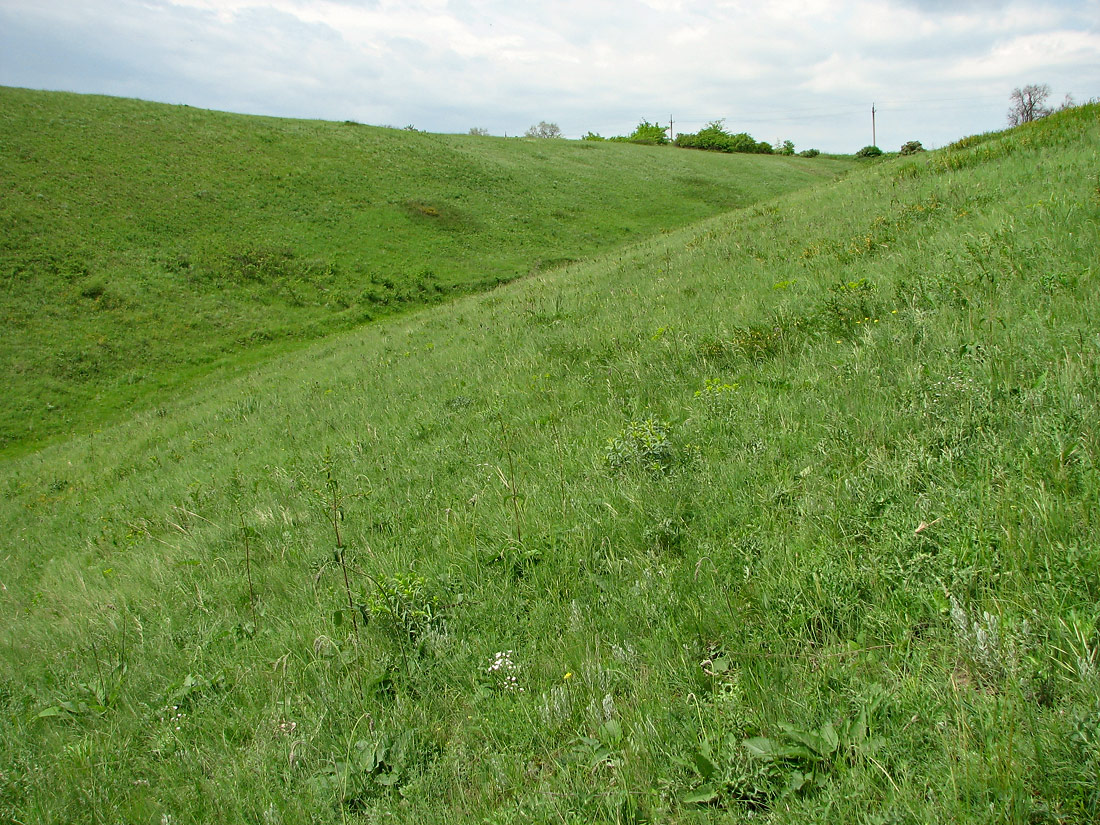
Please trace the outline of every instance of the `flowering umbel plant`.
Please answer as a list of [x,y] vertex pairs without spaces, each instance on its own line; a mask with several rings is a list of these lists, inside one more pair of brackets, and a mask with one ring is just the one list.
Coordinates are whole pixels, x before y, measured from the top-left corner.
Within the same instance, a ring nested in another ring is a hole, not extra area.
[[524,688],[519,685],[518,674],[519,668],[513,660],[514,651],[510,650],[496,653],[486,672],[497,689],[506,692],[523,692]]

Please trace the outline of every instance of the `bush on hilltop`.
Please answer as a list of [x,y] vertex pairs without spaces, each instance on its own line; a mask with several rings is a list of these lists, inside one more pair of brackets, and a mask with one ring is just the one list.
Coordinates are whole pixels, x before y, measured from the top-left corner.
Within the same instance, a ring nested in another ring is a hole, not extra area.
[[745,132],[734,134],[727,132],[722,119],[711,122],[697,133],[683,133],[677,136],[674,142],[678,147],[727,152],[773,154],[774,150],[771,144],[764,141],[758,142]]

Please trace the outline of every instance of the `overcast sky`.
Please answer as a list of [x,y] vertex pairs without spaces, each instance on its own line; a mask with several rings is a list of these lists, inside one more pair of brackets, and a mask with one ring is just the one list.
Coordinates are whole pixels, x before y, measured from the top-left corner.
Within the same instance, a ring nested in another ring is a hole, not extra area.
[[0,85],[116,95],[252,114],[340,120],[459,133],[478,126],[498,135],[517,135],[541,119],[557,123],[569,138],[593,131],[607,136],[629,133],[640,120],[675,121],[675,131],[693,131],[720,117],[731,131],[747,131],[759,140],[793,140],[799,149],[851,152],[872,142],[872,104],[877,108],[877,143],[889,151],[912,139],[934,148],[968,134],[1003,128],[1012,88],[1030,83],[1049,83],[1055,104],[1071,92],[1078,102],[1100,96],[1100,0],[1055,3],[1032,0],[863,0],[835,3],[818,0],[542,0],[0,0]]

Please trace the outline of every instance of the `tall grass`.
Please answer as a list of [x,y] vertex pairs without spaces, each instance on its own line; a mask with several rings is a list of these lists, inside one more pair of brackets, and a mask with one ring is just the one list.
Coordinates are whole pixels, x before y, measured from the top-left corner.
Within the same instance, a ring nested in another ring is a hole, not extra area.
[[[997,139],[1019,142],[1015,150],[951,168],[931,152],[918,174],[900,160],[657,237],[614,254],[342,335],[164,402],[160,409],[5,463],[0,507],[9,548],[0,582],[5,631],[0,659],[0,812],[15,821],[512,822],[1094,822],[1100,810],[1098,452],[1100,356],[1096,318],[1098,108],[1089,105]],[[239,535],[248,526],[251,593]]]

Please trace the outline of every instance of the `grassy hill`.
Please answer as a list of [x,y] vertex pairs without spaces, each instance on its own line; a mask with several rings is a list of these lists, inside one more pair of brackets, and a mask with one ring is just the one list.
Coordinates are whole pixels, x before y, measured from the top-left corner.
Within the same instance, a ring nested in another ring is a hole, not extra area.
[[0,818],[21,822],[452,822],[1093,823],[1100,814],[1100,434],[1099,106],[1088,106],[912,159],[884,161],[841,181],[772,199],[575,265],[332,337],[237,375],[212,379],[118,424],[3,462],[0,517],[7,538],[0,590]]
[[113,418],[201,378],[218,365],[233,366],[389,314],[486,288],[830,177],[849,167],[851,161],[719,156],[618,144],[433,135],[358,125],[248,117],[130,100],[0,88],[0,315],[5,327],[0,366],[10,383],[0,407],[0,449],[18,450]]

